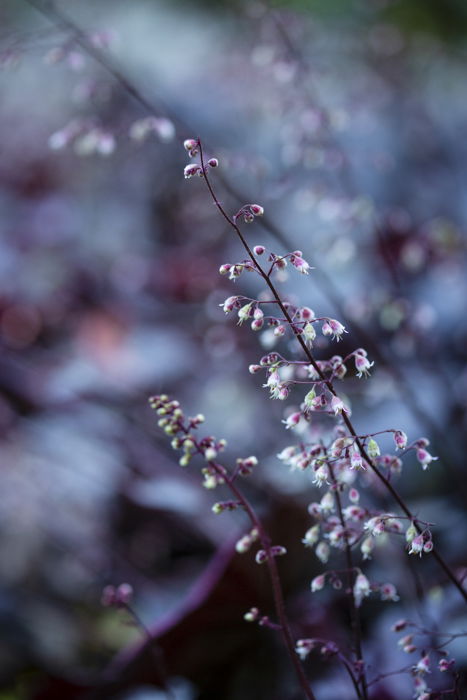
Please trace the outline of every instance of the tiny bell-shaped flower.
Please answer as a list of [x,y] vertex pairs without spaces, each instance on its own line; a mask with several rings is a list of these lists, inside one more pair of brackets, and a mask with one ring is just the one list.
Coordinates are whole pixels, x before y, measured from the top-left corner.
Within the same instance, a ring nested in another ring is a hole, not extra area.
[[321,525],[317,524],[312,527],[306,532],[302,542],[306,547],[310,547],[314,546],[317,542],[319,538],[320,532],[320,526]]
[[431,462],[436,460],[439,458],[433,456],[424,448],[418,448],[416,452],[417,459],[421,465],[423,470],[426,470]]
[[368,377],[370,368],[374,365],[374,361],[370,363],[366,356],[357,352],[354,356],[355,360],[355,364],[357,372],[357,376],[360,378],[364,376]]
[[366,467],[363,462],[362,458],[360,454],[357,450],[352,450],[350,457],[350,461],[351,463],[350,468],[353,470],[366,470]]
[[374,439],[370,439],[367,446],[368,455],[373,459],[379,456],[380,454],[380,449],[378,444]]
[[304,403],[307,408],[312,408],[313,406],[313,400],[314,400],[316,396],[315,390],[313,387],[306,395],[304,398]]
[[198,151],[198,144],[197,140],[193,139],[186,139],[183,144],[183,145],[185,149],[189,154],[191,158],[197,155]]
[[359,573],[356,578],[353,589],[356,607],[360,607],[363,598],[369,596],[371,591],[369,582],[367,578],[363,573]]
[[414,538],[411,543],[411,547],[409,551],[409,554],[419,554],[421,557],[424,546],[424,539],[422,534],[420,534],[415,537]]
[[322,574],[317,576],[311,581],[311,592],[315,592],[320,590],[324,588],[325,583],[325,579],[326,575]]
[[357,489],[353,488],[352,487],[349,491],[349,500],[353,503],[358,503],[359,501],[360,495]]
[[301,416],[301,412],[294,412],[285,420],[281,422],[285,424],[286,429],[289,429],[297,426],[300,421]]
[[264,208],[261,206],[257,204],[250,204],[249,208],[254,217],[255,216],[262,216],[264,213]]
[[407,543],[411,543],[415,537],[416,537],[418,532],[414,524],[412,522],[411,524],[407,529],[405,535],[406,541]]
[[403,431],[399,430],[397,430],[394,434],[394,439],[397,449],[401,450],[406,448],[407,443],[407,436]]
[[317,546],[315,550],[315,554],[322,563],[327,563],[330,555],[330,549],[329,545],[325,542],[321,541]]
[[253,302],[251,302],[241,307],[238,312],[238,319],[239,317],[238,325],[240,325],[246,320],[250,318],[253,312],[252,313]]
[[433,550],[434,544],[433,546],[433,541],[430,539],[426,541],[425,542],[423,546],[423,552],[425,553],[429,553]]
[[338,321],[334,319],[328,319],[323,323],[322,330],[323,335],[328,336],[332,336],[338,343],[343,333],[347,333],[347,332],[344,326]]
[[430,660],[428,654],[424,654],[414,668],[414,672],[422,674],[426,673],[430,673],[430,665],[431,667]]
[[218,159],[216,158],[212,158],[210,159],[209,159],[207,164],[212,168],[214,168],[218,167],[219,163]]
[[455,665],[455,661],[454,659],[450,659],[442,658],[438,663],[438,667],[439,671],[443,672],[448,671]]
[[364,539],[360,547],[364,560],[366,560],[371,559],[371,555],[374,548],[374,540],[371,536]]
[[343,402],[339,397],[334,395],[331,400],[331,410],[335,413],[333,414],[337,415],[343,412],[348,413],[349,409],[347,408]]
[[[228,313],[234,309],[238,298],[237,296],[229,296],[225,301],[221,306],[222,306],[225,313]],[[227,267],[231,268],[229,267],[231,266],[225,266],[223,265],[220,269],[221,274],[225,274],[222,272],[222,268]],[[228,270],[224,271],[228,273]]]
[[329,490],[322,498],[320,502],[321,511],[325,513],[331,513],[334,509],[334,496]]
[[188,164],[184,169],[184,175],[185,179],[188,179],[192,177],[197,175],[202,174],[202,167],[196,164]]
[[390,601],[397,602],[399,599],[395,586],[391,583],[386,583],[380,586],[381,601]]
[[254,246],[253,251],[255,255],[259,256],[264,254],[265,250],[266,250],[264,246],[260,245],[256,245],[258,246]]
[[304,274],[308,274],[310,267],[309,263],[300,256],[294,254],[289,258],[292,264],[300,273]]
[[306,342],[311,345],[314,340],[315,340],[316,336],[316,332],[314,327],[312,323],[306,323],[306,324],[303,329],[303,334]]

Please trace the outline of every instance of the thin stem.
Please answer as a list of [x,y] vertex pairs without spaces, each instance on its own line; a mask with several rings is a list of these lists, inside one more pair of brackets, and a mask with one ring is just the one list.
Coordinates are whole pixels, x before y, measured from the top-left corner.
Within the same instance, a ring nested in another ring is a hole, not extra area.
[[[207,462],[224,481],[234,496],[247,514],[253,526],[258,531],[261,544],[267,555],[266,562],[271,582],[276,613],[280,624],[280,630],[289,656],[296,673],[298,680],[307,700],[316,700],[295,649],[294,641],[286,613],[284,599],[275,557],[271,553],[271,541],[253,508],[247,499],[235,484],[236,473],[229,475],[225,468],[213,461]],[[194,441],[198,454],[204,455],[203,451],[196,440]],[[190,433],[180,421],[179,426],[185,433]]]
[[339,517],[344,534],[345,552],[347,568],[348,590],[350,605],[351,628],[354,640],[355,653],[360,667],[358,676],[361,686],[361,694],[359,690],[358,696],[364,700],[368,700],[366,675],[362,649],[361,632],[361,624],[359,610],[355,602],[353,590],[355,575],[355,570],[352,552],[348,537],[346,525],[343,513],[341,500],[338,483],[335,477],[333,467],[329,464],[329,470],[335,491],[335,495]]
[[[254,266],[261,276],[276,300],[280,309],[291,326],[293,332],[305,355],[316,372],[333,396],[338,396],[332,381],[323,374],[301,334],[295,327],[289,313],[273,283],[256,259],[254,255],[237,224],[228,216],[215,194],[210,182],[204,160],[202,144],[198,138],[201,165],[205,182],[213,200],[222,216],[235,231],[247,252]],[[387,478],[380,471],[368,455],[350,419],[346,413],[342,412],[342,418],[350,434],[354,439],[360,453],[363,458],[377,477],[385,486],[408,518],[414,521],[414,525],[420,535],[422,531],[416,521],[415,517]],[[432,555],[467,603],[467,592],[461,585],[448,565],[437,551],[433,548]]]
[[[296,652],[293,638],[286,614],[284,600],[277,566],[275,557],[270,554],[271,546],[271,542],[255,512],[250,504],[230,478],[226,477],[226,483],[237,499],[241,502],[253,525],[258,530],[261,543],[267,554],[267,565],[271,581],[276,611],[280,624],[282,634],[290,658],[301,686],[308,700],[316,700],[305,674],[301,663]],[[209,465],[213,467],[218,470],[216,463],[210,462]],[[221,474],[225,477],[223,470]]]
[[149,645],[153,653],[156,669],[160,675],[163,690],[165,691],[169,700],[176,700],[174,693],[168,684],[167,679],[167,675],[164,662],[164,656],[163,651],[146,625],[132,606],[130,603],[124,603],[122,606],[133,619],[136,624],[141,630],[146,638]]

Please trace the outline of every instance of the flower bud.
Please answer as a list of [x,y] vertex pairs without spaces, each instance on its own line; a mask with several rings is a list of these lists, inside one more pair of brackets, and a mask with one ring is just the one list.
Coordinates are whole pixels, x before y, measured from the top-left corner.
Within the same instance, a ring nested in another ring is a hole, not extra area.
[[378,444],[374,439],[370,439],[367,446],[368,454],[372,459],[380,455],[380,449]]
[[358,503],[360,495],[359,494],[358,490],[354,488],[351,488],[349,491],[349,500],[353,503]]
[[402,450],[406,448],[407,442],[407,435],[402,431],[401,430],[397,430],[394,434],[394,440],[397,448]]
[[202,172],[201,166],[200,166],[196,164],[188,164],[184,169],[184,175],[185,179],[188,179]]
[[302,542],[305,546],[310,547],[314,545],[318,541],[320,532],[320,526],[321,525],[317,524],[312,527],[306,532]]
[[268,558],[267,552],[264,550],[260,550],[256,553],[255,560],[257,564],[262,564],[266,562]]
[[263,207],[257,204],[252,204],[251,206],[250,204],[250,209],[251,213],[255,216],[261,216],[265,213]]
[[325,574],[321,574],[313,579],[311,583],[311,592],[315,592],[320,590],[324,587],[325,583]]
[[187,151],[191,154],[196,155],[196,153],[192,153],[197,149],[198,144],[197,140],[193,139],[186,139],[183,144],[184,147],[186,151]]
[[251,622],[256,621],[259,615],[259,611],[257,607],[253,607],[244,615],[244,619],[249,622]]
[[413,523],[411,523],[411,524],[407,529],[405,535],[406,541],[407,543],[411,543],[416,536],[418,531]]
[[405,629],[407,625],[407,621],[405,619],[401,619],[395,622],[391,627],[391,631],[397,632],[401,631]]
[[424,539],[422,534],[420,534],[415,537],[414,538],[411,543],[411,547],[409,551],[409,554],[420,554],[421,557],[424,545]]

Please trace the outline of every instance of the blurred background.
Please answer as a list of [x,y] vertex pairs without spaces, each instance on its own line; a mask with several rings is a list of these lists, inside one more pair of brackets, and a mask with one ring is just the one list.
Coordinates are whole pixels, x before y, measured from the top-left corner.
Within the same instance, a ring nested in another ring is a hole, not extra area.
[[[339,318],[349,330],[340,353],[364,346],[376,364],[370,381],[347,380],[343,386],[361,433],[399,427],[413,439],[425,435],[438,459],[426,474],[409,457],[399,485],[413,510],[435,524],[435,540],[456,570],[465,563],[466,336],[467,115],[465,86],[467,7],[463,1],[379,0],[277,2],[79,1],[3,0],[0,7],[0,429],[0,623],[0,699],[117,697],[125,700],[299,698],[282,645],[273,632],[243,623],[242,616],[253,604],[272,614],[268,579],[248,558],[232,557],[233,543],[246,529],[241,514],[212,515],[213,496],[201,487],[198,465],[182,471],[146,400],[161,390],[179,399],[188,412],[206,414],[206,432],[228,440],[227,460],[256,453],[262,465],[246,491],[290,554],[280,567],[296,637],[319,636],[349,643],[345,598],[334,590],[311,599],[308,584],[322,566],[299,541],[311,523],[305,506],[317,497],[308,474],[291,474],[275,456],[291,439],[280,427],[284,406],[272,402],[248,369],[264,352],[269,340],[237,326],[218,306],[233,293],[256,295],[260,288],[250,276],[233,283],[217,275],[218,265],[245,257],[207,195],[202,180],[183,180],[183,139],[199,136],[221,167],[212,175],[220,199],[231,214],[247,202],[260,202],[267,214],[247,229],[248,240],[281,254],[299,248],[315,270],[307,278],[291,275],[283,290],[320,314]],[[408,664],[389,628],[396,618],[411,616],[452,631],[467,627],[457,608],[457,598],[431,563],[395,555],[388,570],[385,552],[373,556],[372,571],[399,586],[401,604],[369,603],[363,610],[367,656],[376,676]],[[125,612],[100,606],[102,587],[124,581],[134,586],[136,614],[160,640],[155,652],[144,647],[144,636]],[[306,665],[319,700],[351,697],[347,679],[335,664],[311,658]],[[374,699],[411,697],[411,680],[403,674],[374,685]],[[460,643],[455,651],[460,665],[467,663],[467,651]],[[432,688],[450,687],[434,673]]]

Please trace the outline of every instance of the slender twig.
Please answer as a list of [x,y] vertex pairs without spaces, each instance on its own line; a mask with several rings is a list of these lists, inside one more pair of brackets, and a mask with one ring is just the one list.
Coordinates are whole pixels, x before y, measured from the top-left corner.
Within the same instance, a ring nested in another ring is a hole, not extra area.
[[[234,230],[242,243],[256,269],[268,287],[289,324],[295,336],[310,364],[333,396],[339,396],[331,380],[325,376],[298,329],[294,325],[292,319],[275,286],[254,255],[249,245],[236,222],[229,217],[216,195],[211,185],[204,159],[203,148],[200,140],[198,140],[201,164],[204,180],[214,202],[222,216]],[[403,511],[414,523],[415,527],[420,534],[422,530],[418,524],[415,517],[390,482],[378,468],[369,456],[350,419],[346,413],[342,411],[342,418],[350,435],[354,438],[355,442],[362,457],[376,476],[384,485]],[[467,603],[467,592],[461,585],[448,565],[437,551],[433,549],[432,554],[439,565]]]
[[362,643],[361,624],[359,610],[356,604],[353,590],[355,575],[355,570],[352,551],[349,541],[347,529],[343,514],[341,498],[339,490],[339,485],[336,479],[332,465],[328,464],[329,471],[333,484],[338,513],[343,532],[347,570],[348,592],[350,607],[351,626],[358,665],[360,667],[358,675],[361,687],[361,694],[359,691],[359,696],[364,700],[368,700],[367,687],[367,683],[362,648]]
[[130,603],[122,603],[121,607],[126,610],[143,633],[153,654],[156,668],[160,675],[162,685],[163,689],[166,693],[169,700],[176,700],[175,694],[170,687],[167,680],[167,675],[165,667],[163,650],[161,648],[158,644],[154,636]]
[[[252,506],[234,482],[236,474],[230,475],[225,468],[214,461],[208,461],[209,466],[220,476],[247,514],[253,527],[257,530],[261,544],[266,554],[266,561],[272,588],[275,607],[285,645],[300,684],[307,700],[316,700],[295,649],[294,641],[287,617],[280,579],[275,557],[271,552],[271,541],[261,521],[256,514]],[[205,455],[197,441],[192,438],[197,451],[201,455]],[[189,431],[179,422],[180,427],[187,435]]]
[[[301,663],[296,652],[293,638],[286,614],[279,574],[275,558],[271,553],[271,542],[255,512],[247,500],[236,486],[231,478],[227,477],[226,483],[230,490],[241,503],[254,527],[257,528],[262,546],[266,552],[267,558],[266,562],[268,569],[272,587],[275,606],[285,644],[301,686],[306,696],[310,700],[314,700],[315,696],[312,692]],[[213,463],[209,464],[217,470],[217,466]]]

